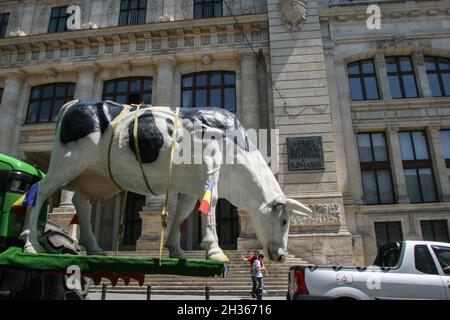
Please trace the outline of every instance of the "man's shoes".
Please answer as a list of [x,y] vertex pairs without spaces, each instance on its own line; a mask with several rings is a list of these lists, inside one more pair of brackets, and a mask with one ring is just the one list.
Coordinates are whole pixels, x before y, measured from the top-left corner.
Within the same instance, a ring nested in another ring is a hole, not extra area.
[[251,294],[252,298],[256,298],[256,295],[253,291]]

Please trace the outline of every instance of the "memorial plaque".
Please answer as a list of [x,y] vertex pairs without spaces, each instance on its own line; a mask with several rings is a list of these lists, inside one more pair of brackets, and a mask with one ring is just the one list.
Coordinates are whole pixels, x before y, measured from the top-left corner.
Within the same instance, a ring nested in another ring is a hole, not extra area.
[[297,137],[287,138],[288,158],[288,168],[290,171],[307,170],[311,170],[324,169],[324,160],[323,151],[322,136],[315,136],[313,137]]

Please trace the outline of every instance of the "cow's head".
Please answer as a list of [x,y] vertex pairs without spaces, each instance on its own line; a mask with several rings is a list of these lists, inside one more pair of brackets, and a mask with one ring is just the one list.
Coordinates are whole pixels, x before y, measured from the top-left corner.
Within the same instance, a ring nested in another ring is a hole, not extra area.
[[290,220],[295,216],[308,216],[312,214],[312,212],[309,208],[297,201],[292,199],[285,199],[284,197],[280,197],[269,203],[264,205],[259,208],[259,214],[251,214],[253,224],[255,228],[256,235],[263,246],[264,251],[271,261],[284,262],[285,256],[287,252],[287,247],[290,223]]

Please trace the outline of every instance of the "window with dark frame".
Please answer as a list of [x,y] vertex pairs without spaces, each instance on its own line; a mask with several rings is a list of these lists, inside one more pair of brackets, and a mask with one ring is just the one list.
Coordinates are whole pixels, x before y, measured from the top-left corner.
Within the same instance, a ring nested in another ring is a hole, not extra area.
[[74,99],[75,83],[53,83],[49,84],[46,84],[33,87],[31,90],[27,114],[25,124],[56,122],[57,116],[62,106],[66,103]]
[[103,91],[103,100],[109,100],[120,103],[131,104],[152,104],[152,89],[153,81],[151,77],[127,77],[125,78],[120,78],[107,81],[104,82]]
[[426,274],[438,274],[438,272],[435,264],[427,246],[425,245],[415,245],[414,250],[415,268],[419,271]]
[[450,182],[450,130],[441,130],[440,132],[441,142],[442,148],[447,170],[448,177]]
[[181,100],[181,107],[213,107],[224,108],[231,112],[236,112],[236,77],[234,72],[222,71],[209,71],[183,75],[182,77]]
[[70,15],[67,11],[68,6],[61,6],[63,7],[58,7],[52,8],[49,25],[48,32],[51,33],[61,32],[65,32],[69,30],[67,27],[67,20]]
[[399,133],[400,145],[403,166],[408,194],[411,203],[438,202],[435,181],[433,174],[432,164],[428,147],[427,138],[424,131],[407,131]]
[[388,243],[400,241],[403,241],[402,229],[400,221],[391,221],[389,222],[376,222],[374,223],[376,239],[377,247],[378,248]]
[[347,71],[349,79],[349,84],[351,95],[352,101],[371,100],[378,100],[380,96],[379,95],[376,73],[374,63],[372,59],[367,60],[359,61],[349,64],[347,67]]
[[369,205],[376,204],[391,204],[395,202],[392,180],[390,164],[385,135],[384,133],[361,133],[357,135],[358,150],[360,163],[364,197],[364,203]]
[[118,26],[128,25],[145,24],[147,7],[147,0],[121,0],[120,8],[119,21]]
[[194,19],[208,18],[215,17],[221,17],[223,14],[223,7],[222,0],[194,0]]
[[385,57],[388,79],[390,87],[391,93],[393,99],[411,98],[415,98],[419,96],[416,81],[415,73],[412,62],[410,57]]
[[0,38],[4,38],[6,36],[6,32],[9,20],[9,13],[3,13],[5,14],[0,14]]
[[426,72],[427,72],[429,83],[432,93],[434,97],[450,96],[450,59],[446,58],[434,57],[427,56],[425,59]]
[[420,221],[422,233],[423,240],[430,241],[446,242],[450,242],[448,228],[448,220],[423,220]]

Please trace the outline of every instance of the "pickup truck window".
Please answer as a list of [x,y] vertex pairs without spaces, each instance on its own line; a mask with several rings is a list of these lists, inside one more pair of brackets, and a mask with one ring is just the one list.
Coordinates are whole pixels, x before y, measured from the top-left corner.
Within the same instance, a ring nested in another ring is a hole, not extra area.
[[426,245],[416,245],[414,248],[415,264],[415,268],[419,271],[426,274],[438,274],[435,264],[431,255]]
[[373,264],[380,267],[389,267],[394,268],[399,264],[401,253],[403,246],[402,242],[396,242],[392,243],[389,243],[380,247],[376,258]]
[[436,255],[442,269],[445,274],[450,274],[450,248],[446,247],[432,246],[433,250]]

